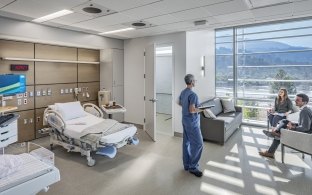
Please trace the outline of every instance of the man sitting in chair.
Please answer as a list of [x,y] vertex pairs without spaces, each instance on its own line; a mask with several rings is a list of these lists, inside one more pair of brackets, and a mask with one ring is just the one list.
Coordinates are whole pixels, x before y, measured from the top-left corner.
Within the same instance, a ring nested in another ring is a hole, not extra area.
[[296,97],[295,101],[296,105],[300,108],[299,120],[298,123],[294,123],[287,120],[288,119],[283,119],[278,125],[275,129],[275,132],[270,135],[274,138],[273,142],[271,145],[269,149],[269,150],[263,152],[259,152],[260,155],[265,157],[274,158],[274,154],[278,147],[280,143],[279,134],[280,136],[280,130],[281,128],[285,128],[289,130],[298,131],[311,134],[312,132],[312,111],[307,105],[309,101],[309,97],[305,94],[297,94]]

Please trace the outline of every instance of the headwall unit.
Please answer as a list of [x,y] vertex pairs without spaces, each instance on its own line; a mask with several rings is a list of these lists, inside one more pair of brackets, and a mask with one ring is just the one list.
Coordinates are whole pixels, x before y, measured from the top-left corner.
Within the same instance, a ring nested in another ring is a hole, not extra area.
[[[6,105],[18,106],[17,112],[21,116],[18,120],[18,142],[28,141],[43,136],[37,132],[43,127],[43,113],[45,108],[49,105],[58,102],[65,102],[78,100],[83,103],[88,102],[97,103],[97,93],[100,88],[100,50],[61,46],[6,40],[0,40],[0,74],[24,74],[26,77],[26,93],[17,95],[4,101]],[[28,70],[11,70],[11,65],[22,65],[19,67],[28,67]],[[74,93],[76,87],[80,93],[76,97]]]

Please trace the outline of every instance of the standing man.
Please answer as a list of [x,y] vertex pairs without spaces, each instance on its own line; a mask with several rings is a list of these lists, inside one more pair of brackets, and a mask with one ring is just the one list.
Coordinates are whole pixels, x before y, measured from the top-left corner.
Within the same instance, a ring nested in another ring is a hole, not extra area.
[[184,79],[187,86],[181,93],[179,97],[179,105],[182,106],[182,114],[183,136],[183,160],[184,170],[188,171],[198,177],[200,177],[204,174],[198,169],[199,165],[198,163],[200,159],[203,147],[203,140],[200,128],[200,117],[198,112],[202,111],[197,108],[199,105],[198,97],[195,92],[192,91],[192,89],[195,85],[195,77],[191,74],[187,74]]
[[290,122],[285,119],[281,121],[281,123],[276,129],[274,134],[272,133],[275,137],[269,149],[269,150],[263,152],[259,152],[260,155],[265,157],[274,158],[274,154],[278,147],[280,143],[279,134],[275,132],[279,132],[280,128],[286,128],[290,130],[304,132],[302,133],[307,133],[311,134],[312,132],[312,111],[307,105],[309,102],[309,97],[305,94],[297,94],[296,97],[295,101],[296,105],[300,108],[299,120],[298,123],[294,123]]

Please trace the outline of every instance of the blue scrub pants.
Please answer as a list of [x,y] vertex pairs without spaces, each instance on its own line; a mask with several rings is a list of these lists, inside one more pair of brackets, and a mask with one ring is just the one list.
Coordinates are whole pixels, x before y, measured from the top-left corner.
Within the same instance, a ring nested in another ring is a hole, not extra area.
[[198,163],[200,159],[202,153],[203,145],[203,140],[199,126],[199,122],[196,123],[198,124],[191,124],[191,122],[187,121],[183,121],[183,161],[184,169],[187,170],[194,170],[198,169],[199,165]]

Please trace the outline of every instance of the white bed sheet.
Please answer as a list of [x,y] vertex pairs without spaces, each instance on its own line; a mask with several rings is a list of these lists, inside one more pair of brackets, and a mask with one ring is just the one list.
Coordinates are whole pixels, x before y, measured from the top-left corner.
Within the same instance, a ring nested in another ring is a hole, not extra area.
[[[93,126],[99,123],[103,122],[103,120],[112,121],[111,119],[105,119],[99,118],[91,114],[86,112],[86,116],[78,118],[65,121],[66,125],[66,130],[65,128],[64,134],[70,137],[72,137],[76,139],[80,139],[81,138],[81,134],[84,130]],[[127,136],[128,137],[135,135],[137,129],[134,125],[129,127],[115,133],[104,136],[101,137],[100,141],[104,143],[117,143],[124,140]]]
[[[31,155],[27,153],[24,153],[19,155],[23,161],[23,165],[21,165],[20,170],[16,172],[15,172],[8,176],[4,178],[0,179],[0,194],[3,194],[2,193],[6,194],[6,191],[12,189],[16,186],[20,185],[28,181],[41,176],[49,173],[53,171],[54,171],[54,167],[43,162],[37,159]],[[50,185],[48,182],[46,186]],[[45,186],[42,186],[42,188],[45,187]]]

